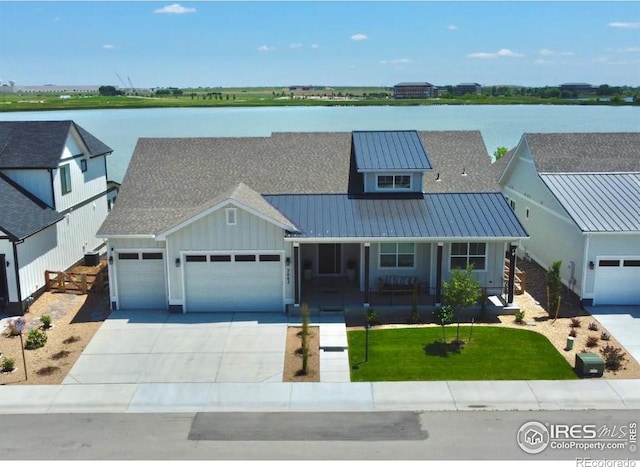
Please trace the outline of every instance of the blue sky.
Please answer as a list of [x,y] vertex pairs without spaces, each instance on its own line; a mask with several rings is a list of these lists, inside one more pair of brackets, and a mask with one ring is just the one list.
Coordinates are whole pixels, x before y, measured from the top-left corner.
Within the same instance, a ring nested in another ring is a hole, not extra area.
[[436,85],[470,82],[532,86],[556,85],[568,82],[640,86],[640,2],[479,2],[385,2],[381,1],[275,2],[180,2],[169,1],[101,2],[12,2],[0,1],[0,80],[24,85],[111,84],[121,86],[130,79],[135,87],[200,86],[277,86],[294,84],[391,86],[402,81],[427,81]]

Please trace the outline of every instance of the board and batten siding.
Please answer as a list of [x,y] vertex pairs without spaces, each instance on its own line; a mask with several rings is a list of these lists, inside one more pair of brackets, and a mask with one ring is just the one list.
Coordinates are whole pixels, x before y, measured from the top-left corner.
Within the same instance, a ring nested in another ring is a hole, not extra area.
[[[5,255],[5,260],[10,263],[6,269],[8,293],[9,302],[17,302],[18,300],[17,285],[15,271],[13,244],[9,239],[0,239],[0,255]],[[6,235],[0,231],[0,236]]]
[[597,266],[591,271],[588,266],[589,261],[593,261],[596,266],[598,257],[616,258],[635,257],[640,257],[640,233],[620,234],[601,234],[595,233],[589,235],[587,258],[585,258],[585,283],[582,298],[594,298],[595,290],[595,278]]
[[96,232],[106,217],[107,213],[106,194],[104,196],[69,213],[59,222],[27,238],[21,243],[17,245],[18,260],[22,299],[26,298],[44,286],[44,270],[57,271],[63,271],[82,259],[86,252],[96,250],[104,241],[96,237]]
[[[184,298],[182,287],[182,267],[171,266],[173,261],[184,253],[192,252],[223,251],[257,251],[261,250],[274,251],[285,251],[285,256],[291,256],[291,251],[286,252],[284,237],[284,230],[276,225],[240,208],[236,208],[236,225],[226,225],[226,207],[224,206],[200,219],[167,236],[168,274],[170,291],[169,296],[170,304],[181,304]],[[285,296],[292,296],[292,292],[285,292]]]
[[547,270],[556,261],[562,261],[561,276],[564,283],[571,289],[580,292],[582,285],[582,267],[584,263],[584,249],[586,237],[580,230],[540,178],[527,151],[521,148],[519,157],[514,161],[507,178],[504,182],[503,194],[511,201],[515,201],[515,213],[530,237],[521,240],[518,254],[520,258],[529,256]]

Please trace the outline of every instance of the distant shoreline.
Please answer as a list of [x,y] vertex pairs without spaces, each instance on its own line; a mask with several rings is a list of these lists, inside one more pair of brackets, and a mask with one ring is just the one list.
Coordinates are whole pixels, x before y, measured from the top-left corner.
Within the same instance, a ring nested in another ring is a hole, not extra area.
[[241,93],[230,94],[223,98],[213,99],[199,96],[195,98],[187,95],[173,97],[121,96],[49,95],[22,95],[0,94],[0,112],[45,111],[121,109],[172,108],[231,108],[254,107],[348,107],[375,106],[393,106],[406,107],[410,106],[467,105],[566,105],[607,106],[627,107],[639,105],[629,101],[617,102],[605,101],[597,99],[574,99],[515,97],[489,97],[481,96],[446,98],[414,99],[396,99],[332,97],[328,98],[321,98],[314,96],[276,97],[269,95],[245,95]]

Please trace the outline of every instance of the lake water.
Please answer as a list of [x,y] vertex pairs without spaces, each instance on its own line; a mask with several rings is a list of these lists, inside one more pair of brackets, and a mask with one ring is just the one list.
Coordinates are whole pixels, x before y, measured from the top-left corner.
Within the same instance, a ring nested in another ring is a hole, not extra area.
[[268,136],[271,132],[381,130],[480,130],[484,139],[488,154],[492,154],[498,146],[514,147],[524,132],[640,132],[640,107],[519,105],[502,106],[468,105],[455,106],[437,105],[402,107],[387,106],[353,107],[300,107],[132,109],[25,112],[9,112],[0,114],[0,120],[22,121],[27,120],[73,120],[114,149],[114,153],[108,158],[109,178],[118,181],[122,180],[138,137],[204,137],[227,136]]

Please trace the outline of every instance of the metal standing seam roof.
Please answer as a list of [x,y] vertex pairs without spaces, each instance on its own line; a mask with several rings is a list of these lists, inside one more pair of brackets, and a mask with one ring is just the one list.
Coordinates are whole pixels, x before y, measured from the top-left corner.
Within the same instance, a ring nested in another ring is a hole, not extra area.
[[591,173],[575,174],[539,174],[542,180],[583,232],[640,232],[640,173]]
[[417,131],[353,131],[353,146],[358,171],[397,170],[431,170],[432,166],[427,153],[421,141]]
[[523,238],[529,236],[500,193],[432,193],[417,199],[355,199],[343,194],[293,195],[265,195],[264,198],[297,226],[301,233],[289,236],[308,238],[499,238]]
[[63,219],[63,215],[47,206],[0,174],[0,205],[3,207],[0,210],[0,229],[8,235],[14,241],[22,240]]

